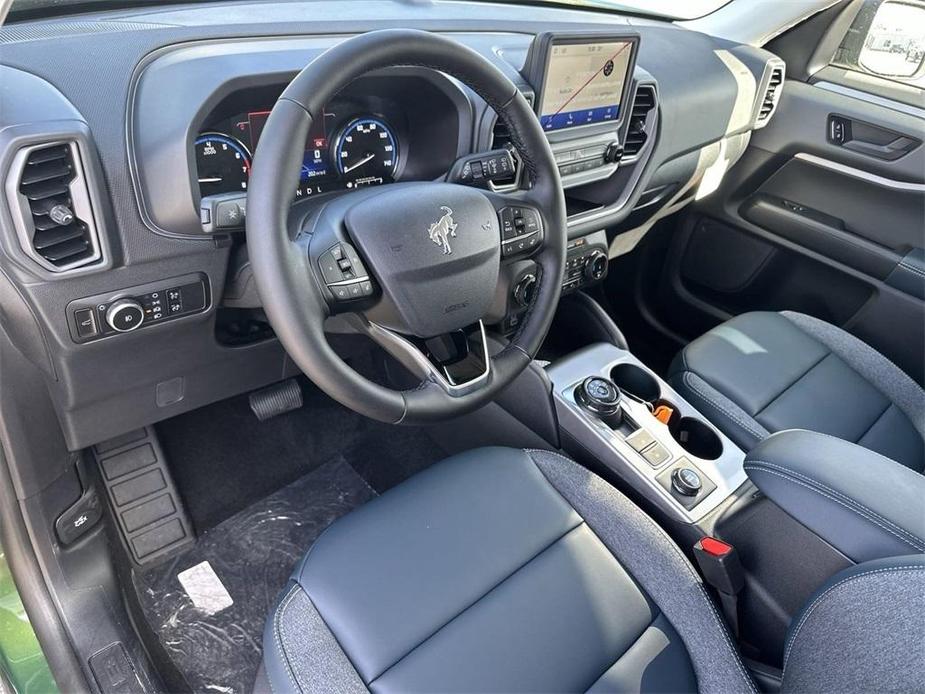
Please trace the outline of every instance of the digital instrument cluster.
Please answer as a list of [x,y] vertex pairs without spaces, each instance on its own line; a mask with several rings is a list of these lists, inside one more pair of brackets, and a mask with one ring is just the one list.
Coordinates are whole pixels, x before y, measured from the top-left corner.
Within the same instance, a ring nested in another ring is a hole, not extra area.
[[[341,109],[335,104],[325,110],[323,118],[313,124],[306,143],[296,198],[337,190],[350,189],[393,182],[400,162],[399,140],[392,126],[381,115],[351,112],[347,106]],[[217,122],[199,134],[194,143],[199,190],[202,197],[233,192],[247,192],[252,158],[271,110],[264,108],[242,112]]]

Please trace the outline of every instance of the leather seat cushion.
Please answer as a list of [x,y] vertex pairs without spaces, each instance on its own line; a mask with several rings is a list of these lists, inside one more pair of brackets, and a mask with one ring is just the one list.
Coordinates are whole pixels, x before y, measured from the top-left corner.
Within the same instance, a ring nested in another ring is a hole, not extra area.
[[925,431],[925,394],[920,386],[879,353],[839,328],[802,314],[758,312],[741,315],[713,329],[684,348],[671,366],[669,381],[746,452],[769,434],[786,429],[805,429],[838,437],[876,451],[921,473],[925,467],[922,436]]
[[[550,454],[498,448],[473,451],[442,462],[336,522],[316,542],[296,572],[265,637],[265,672],[276,689],[294,681],[301,690],[444,691],[559,691],[633,689],[647,691],[694,691],[702,683],[750,689],[750,682],[694,572],[675,547],[663,558],[666,538],[648,518],[621,497],[621,508],[609,508],[610,521],[642,526],[626,533],[654,533],[657,539],[637,548],[640,555],[624,563],[586,517],[603,515],[593,503],[581,514],[547,475],[564,474],[575,483],[572,492],[586,493],[608,485],[568,460]],[[648,564],[643,582],[627,565]],[[708,668],[704,658],[726,662],[726,666]],[[670,596],[674,602],[667,611],[659,603]]]

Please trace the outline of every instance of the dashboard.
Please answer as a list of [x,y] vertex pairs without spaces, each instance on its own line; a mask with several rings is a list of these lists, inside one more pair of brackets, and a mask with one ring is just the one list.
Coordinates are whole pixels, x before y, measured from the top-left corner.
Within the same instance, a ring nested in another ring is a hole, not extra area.
[[[9,190],[18,190],[26,166],[54,169],[63,160],[80,175],[50,189],[70,198],[77,218],[65,231],[39,235],[44,215],[17,195],[0,195],[0,279],[7,329],[19,350],[45,382],[69,448],[79,448],[292,374],[295,368],[264,322],[249,268],[245,238],[247,186],[268,113],[289,81],[312,59],[347,36],[392,25],[440,31],[495,64],[533,105],[556,159],[567,204],[569,245],[565,292],[602,281],[615,243],[692,200],[713,163],[734,161],[755,128],[777,60],[764,50],[723,41],[664,22],[580,9],[487,3],[320,0],[315,3],[214,3],[113,10],[79,21],[38,21],[0,28],[0,80],[8,97],[0,114],[0,174]],[[290,143],[303,156],[300,176],[292,182],[293,199],[334,196],[362,187],[444,179],[463,157],[484,176],[512,145],[511,135],[479,95],[451,76],[419,65],[378,70],[354,82],[328,102],[305,142]],[[536,274],[527,255],[507,265],[488,321],[500,334],[516,330]],[[242,215],[225,229],[204,222],[204,202],[233,199]],[[530,184],[514,157],[514,172],[481,184],[505,191]],[[105,76],[73,66],[100,65],[100,46],[105,46]]]

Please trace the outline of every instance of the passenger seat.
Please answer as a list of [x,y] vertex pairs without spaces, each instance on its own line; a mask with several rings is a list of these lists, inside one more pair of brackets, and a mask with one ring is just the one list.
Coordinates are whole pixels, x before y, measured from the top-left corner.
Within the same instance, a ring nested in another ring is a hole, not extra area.
[[677,355],[668,372],[671,385],[708,417],[746,452],[772,433],[787,429],[806,429],[853,442],[891,458],[922,474],[925,462],[925,390],[878,351],[838,327],[801,313],[753,312],[737,316],[690,343]]

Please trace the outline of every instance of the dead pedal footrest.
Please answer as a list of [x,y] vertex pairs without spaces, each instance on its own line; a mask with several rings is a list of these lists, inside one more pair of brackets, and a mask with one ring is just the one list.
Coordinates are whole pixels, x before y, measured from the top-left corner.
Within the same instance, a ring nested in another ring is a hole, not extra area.
[[112,510],[124,542],[133,560],[139,565],[148,564],[184,548],[195,540],[192,527],[166,464],[166,458],[153,428],[146,427],[98,444],[93,449]]

